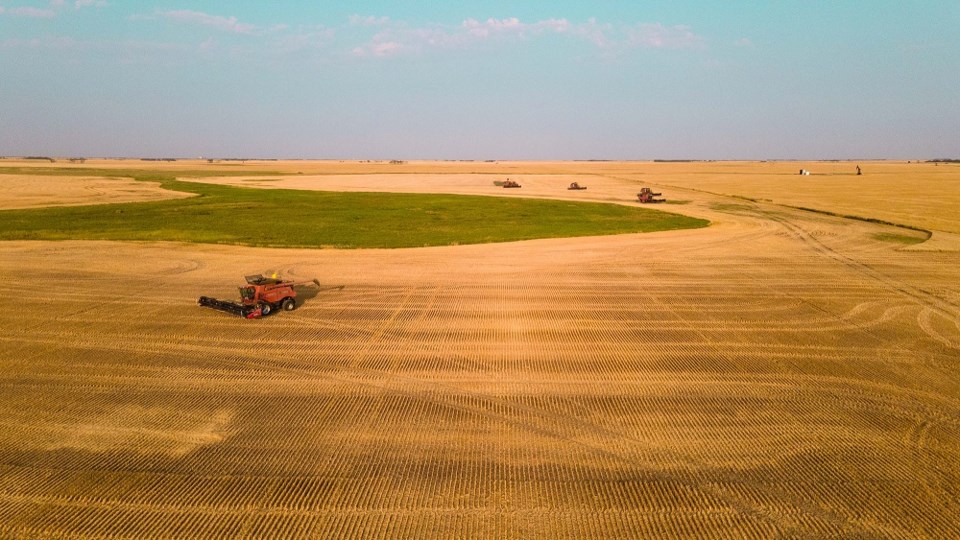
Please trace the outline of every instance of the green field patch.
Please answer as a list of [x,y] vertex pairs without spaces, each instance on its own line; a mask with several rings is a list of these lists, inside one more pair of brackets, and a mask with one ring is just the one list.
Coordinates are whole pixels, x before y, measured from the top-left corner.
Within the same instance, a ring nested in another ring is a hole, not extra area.
[[713,210],[723,212],[736,212],[751,211],[755,210],[755,207],[743,204],[735,203],[710,203],[709,207]]
[[875,233],[870,236],[876,240],[907,245],[913,245],[923,243],[927,238],[891,233]]
[[[279,189],[261,189],[176,181],[172,174],[155,172],[78,169],[60,170],[16,170],[16,174],[51,174],[120,176],[161,183],[165,189],[194,193],[196,197],[164,201],[0,211],[0,240],[84,240],[171,241],[281,247],[389,248],[472,244],[548,238],[606,235],[704,227],[709,221],[649,209],[610,204],[480,196],[347,192],[326,192]],[[183,176],[213,176],[209,173],[176,172]]]

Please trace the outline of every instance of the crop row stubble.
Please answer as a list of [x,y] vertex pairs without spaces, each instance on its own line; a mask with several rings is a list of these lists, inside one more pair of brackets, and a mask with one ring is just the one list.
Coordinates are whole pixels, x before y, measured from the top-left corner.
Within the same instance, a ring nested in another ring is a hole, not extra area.
[[[679,233],[420,250],[363,252],[254,250],[157,245],[12,243],[1,247],[0,269],[8,276],[25,271],[39,286],[28,308],[0,312],[5,363],[0,375],[0,534],[143,537],[381,536],[538,537],[694,536],[728,538],[787,536],[956,536],[960,434],[957,370],[956,264],[954,254],[902,252],[869,237],[879,226],[779,209],[774,217],[747,207],[713,212],[731,224],[689,236]],[[235,295],[228,282],[271,267],[290,275],[322,277],[324,287],[296,311],[252,322],[193,307],[196,295]],[[6,298],[22,289],[9,279],[0,284]]]

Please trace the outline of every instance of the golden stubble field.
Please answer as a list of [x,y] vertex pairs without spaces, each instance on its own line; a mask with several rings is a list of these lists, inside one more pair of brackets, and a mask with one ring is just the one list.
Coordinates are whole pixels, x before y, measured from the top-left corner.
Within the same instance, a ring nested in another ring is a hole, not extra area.
[[[154,243],[66,242],[0,242],[0,288],[8,300],[0,314],[0,536],[75,538],[435,537],[440,538],[828,537],[947,538],[960,536],[960,258],[953,243],[960,178],[958,166],[885,162],[863,163],[864,177],[852,176],[856,163],[404,163],[287,162],[211,164],[178,162],[150,166],[301,172],[285,181],[257,182],[262,176],[229,180],[257,187],[461,192],[631,202],[640,186],[649,185],[686,204],[659,207],[713,220],[707,230],[401,250],[290,250]],[[195,306],[197,296],[233,297],[245,274],[274,272],[322,282],[296,311],[250,322]],[[925,233],[796,210],[783,205],[803,206],[929,228],[942,243],[905,244],[895,240]],[[503,191],[491,182],[506,176],[525,187]],[[142,167],[141,162],[94,163],[85,166]],[[590,187],[581,193],[564,190],[573,178]]]
[[[117,203],[142,202],[189,197],[191,194],[161,189],[158,183],[140,182],[133,179],[122,178],[20,175],[0,174],[0,210]],[[0,167],[4,163],[0,159]]]

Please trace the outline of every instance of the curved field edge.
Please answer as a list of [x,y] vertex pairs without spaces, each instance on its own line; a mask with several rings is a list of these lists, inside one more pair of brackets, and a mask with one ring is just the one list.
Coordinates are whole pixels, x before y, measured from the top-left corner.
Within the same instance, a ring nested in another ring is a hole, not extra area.
[[[165,189],[193,193],[195,197],[164,201],[1,211],[0,216],[0,240],[85,240],[168,241],[278,247],[395,248],[506,242],[524,240],[650,232],[705,227],[708,221],[672,213],[613,204],[463,195],[325,192],[278,189],[258,189],[177,181],[172,174],[133,170],[72,169],[35,171],[12,169],[17,174],[45,174],[121,176],[159,183]],[[210,172],[177,171],[178,176],[211,176]]]
[[808,212],[846,219],[891,226],[922,233],[927,237],[919,240],[909,237],[903,237],[908,239],[900,242],[903,243],[915,244],[928,240],[932,237],[934,231],[924,228],[906,224],[897,223],[877,218],[859,216],[806,207],[800,206],[788,205],[784,204],[782,206]]
[[[727,198],[757,203],[764,203],[791,209],[845,219],[895,227],[917,232],[922,234],[926,237],[918,240],[911,237],[905,237],[897,242],[911,245],[925,242],[933,237],[933,230],[908,224],[898,223],[882,219],[848,214],[821,209],[775,202],[771,199],[745,196],[736,194],[722,193],[689,187],[671,186],[676,188]],[[714,203],[713,208],[722,211],[724,203]],[[673,204],[683,204],[679,200]],[[893,241],[892,237],[883,239]]]

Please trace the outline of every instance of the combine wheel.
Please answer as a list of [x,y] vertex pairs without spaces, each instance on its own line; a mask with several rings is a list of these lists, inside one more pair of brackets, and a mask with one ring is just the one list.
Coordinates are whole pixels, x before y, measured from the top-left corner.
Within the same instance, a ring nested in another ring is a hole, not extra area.
[[294,298],[287,298],[282,301],[281,306],[283,310],[288,311],[293,311],[296,307],[296,302]]
[[264,317],[268,315],[272,312],[273,308],[270,303],[265,303],[261,304],[261,313]]

